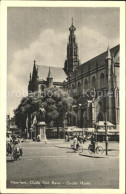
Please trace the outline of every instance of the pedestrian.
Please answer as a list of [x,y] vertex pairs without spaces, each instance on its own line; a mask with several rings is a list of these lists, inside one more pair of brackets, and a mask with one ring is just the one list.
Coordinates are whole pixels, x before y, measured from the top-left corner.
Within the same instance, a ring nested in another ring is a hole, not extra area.
[[86,139],[86,135],[84,133],[83,138],[83,145],[85,143]]
[[81,144],[81,139],[82,139],[80,135],[79,134],[77,139],[79,144],[80,142]]
[[75,134],[73,141],[74,151],[78,150],[77,149],[77,145],[78,141],[77,140],[77,136]]
[[40,135],[37,136],[37,141],[40,142]]
[[10,154],[12,151],[12,139],[7,132],[6,137],[6,148],[7,154]]
[[69,141],[68,140],[68,132],[66,130],[65,135],[65,142]]

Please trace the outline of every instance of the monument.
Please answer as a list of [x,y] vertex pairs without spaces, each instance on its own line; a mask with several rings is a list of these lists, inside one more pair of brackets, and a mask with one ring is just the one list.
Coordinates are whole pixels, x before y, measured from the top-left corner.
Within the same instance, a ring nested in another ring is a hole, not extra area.
[[38,129],[38,138],[40,139],[41,143],[42,141],[45,142],[47,141],[46,134],[46,130],[45,115],[45,110],[43,107],[39,109],[39,121],[37,125]]

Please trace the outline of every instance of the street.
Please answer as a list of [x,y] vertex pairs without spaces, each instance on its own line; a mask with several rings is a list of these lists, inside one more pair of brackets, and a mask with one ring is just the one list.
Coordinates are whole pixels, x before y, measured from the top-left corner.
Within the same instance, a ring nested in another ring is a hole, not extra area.
[[[26,143],[28,142],[20,143],[23,150],[23,155],[21,159],[16,161],[9,161],[8,159],[7,166],[7,188],[97,188],[111,188],[115,189],[119,187],[119,142],[109,142],[108,151],[108,157],[105,156],[105,152],[100,156],[97,154],[93,155],[89,154],[87,149],[90,142],[88,140],[83,146],[84,150],[82,154],[76,153],[70,148],[72,142],[65,143],[63,139],[58,139],[54,140],[50,140],[46,143],[36,142],[32,142]],[[103,142],[98,144],[105,148],[105,143]]]

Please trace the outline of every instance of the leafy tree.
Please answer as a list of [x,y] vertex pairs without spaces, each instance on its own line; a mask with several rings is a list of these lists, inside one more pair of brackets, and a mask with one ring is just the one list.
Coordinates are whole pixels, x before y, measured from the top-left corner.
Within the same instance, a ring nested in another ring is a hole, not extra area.
[[39,108],[43,106],[45,110],[45,121],[48,127],[52,125],[57,127],[57,137],[59,134],[59,127],[62,126],[66,115],[66,113],[68,113],[72,115],[74,115],[74,113],[71,109],[73,103],[75,103],[75,102],[72,97],[70,97],[68,93],[61,89],[61,88],[54,87],[52,88],[48,88],[43,91],[45,92],[36,92],[22,99],[21,102],[16,110],[15,111],[14,109],[15,119],[17,126],[23,130],[26,128],[26,119],[28,114],[29,120],[29,126],[30,128],[31,118],[31,113],[34,117],[35,114],[39,123],[39,113],[40,115]]

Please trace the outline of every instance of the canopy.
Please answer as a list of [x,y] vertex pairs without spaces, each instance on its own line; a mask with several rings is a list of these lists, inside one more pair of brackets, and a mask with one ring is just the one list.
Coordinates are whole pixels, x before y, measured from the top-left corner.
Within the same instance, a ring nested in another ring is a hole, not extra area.
[[[105,121],[100,121],[94,124],[97,126],[105,126]],[[110,127],[111,126],[115,127],[113,126],[116,126],[111,123],[107,121],[106,123],[108,124],[106,125]]]

